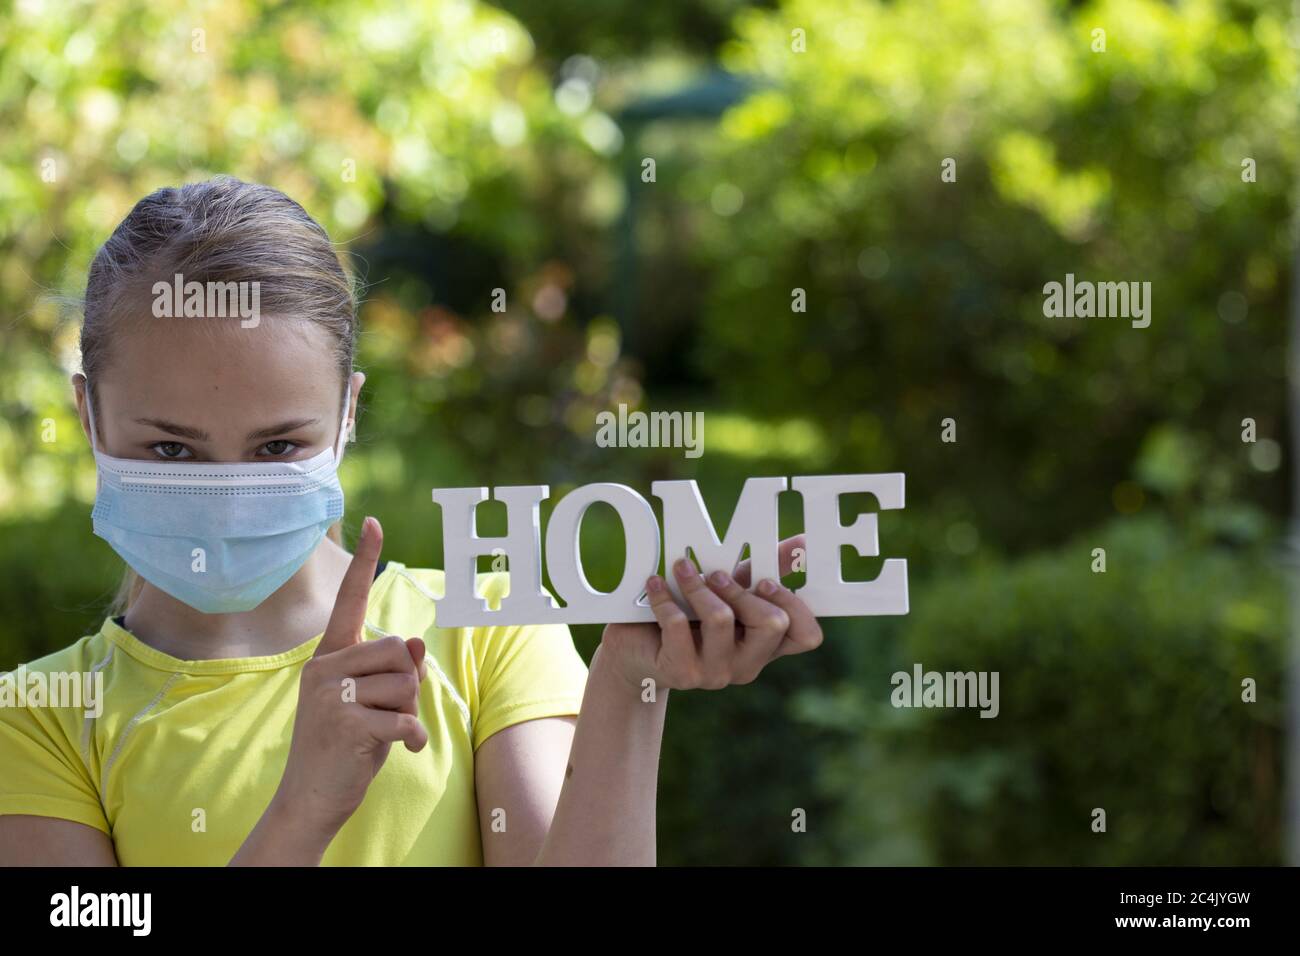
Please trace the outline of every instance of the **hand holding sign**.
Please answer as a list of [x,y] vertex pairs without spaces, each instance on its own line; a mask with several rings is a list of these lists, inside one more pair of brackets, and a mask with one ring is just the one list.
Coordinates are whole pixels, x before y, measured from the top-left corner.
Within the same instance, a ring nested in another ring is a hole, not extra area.
[[[717,571],[703,578],[688,559],[676,561],[671,571],[699,621],[694,626],[672,597],[665,581],[656,575],[647,580],[647,592],[658,624],[610,624],[605,630],[601,646],[613,666],[638,690],[648,678],[660,689],[716,689],[753,682],[766,665],[778,657],[813,650],[823,642],[822,630],[810,608],[775,578],[762,578],[753,592],[748,590],[751,572],[748,560],[737,566],[733,574]],[[794,549],[804,547],[803,535],[780,542],[780,574],[790,573]]]
[[[794,592],[780,585],[779,581],[766,582],[776,586],[768,589],[761,580],[757,589],[758,593],[779,606],[787,613],[790,622],[786,633],[774,652],[772,658],[805,652],[816,648],[822,641],[821,627],[812,611],[802,599],[795,598]],[[795,569],[795,555],[806,553],[806,536],[801,534],[781,541],[779,547],[779,573],[783,576]],[[736,584],[741,588],[749,588],[751,584],[751,562],[747,558],[737,566],[734,575]]]

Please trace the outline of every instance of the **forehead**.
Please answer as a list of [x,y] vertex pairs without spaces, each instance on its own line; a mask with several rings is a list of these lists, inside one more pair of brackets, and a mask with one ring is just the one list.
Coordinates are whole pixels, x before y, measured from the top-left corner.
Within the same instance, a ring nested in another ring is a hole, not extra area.
[[96,385],[96,394],[109,415],[129,414],[158,415],[160,408],[167,410],[169,420],[183,414],[213,422],[214,417],[266,418],[288,413],[315,416],[338,411],[344,385],[329,332],[314,322],[265,315],[255,328],[243,328],[238,318],[143,318],[119,322],[113,332],[106,365]]

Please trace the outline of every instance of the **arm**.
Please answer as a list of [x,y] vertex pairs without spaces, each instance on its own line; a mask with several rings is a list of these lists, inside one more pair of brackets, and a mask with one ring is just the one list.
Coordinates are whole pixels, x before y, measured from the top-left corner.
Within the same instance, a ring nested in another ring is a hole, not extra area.
[[[658,767],[669,689],[717,689],[750,682],[775,658],[814,650],[824,640],[819,624],[805,604],[778,581],[764,581],[750,593],[750,562],[742,562],[733,575],[711,575],[707,584],[689,561],[678,561],[672,571],[701,623],[693,626],[671,597],[663,579],[653,575],[646,586],[658,625],[608,625],[592,661],[567,763],[562,761],[563,737],[558,731],[530,730],[525,722],[491,737],[478,750],[476,775],[486,863],[532,861],[542,865],[656,865],[656,798]],[[556,807],[543,840],[537,838],[546,816],[544,810],[530,810],[525,827],[516,829],[507,811],[513,838],[490,830],[493,808],[539,808]],[[789,571],[793,550],[803,545],[802,535],[781,542],[782,573]],[[563,764],[565,774],[557,801],[551,804],[555,775]],[[512,730],[516,735],[512,743],[492,744]],[[642,698],[647,681],[654,689],[653,701]],[[537,720],[534,725],[552,724],[553,720]]]
[[[99,829],[67,819],[18,814],[0,816],[0,867],[39,866],[119,866],[111,837]],[[305,815],[290,813],[277,797],[231,861],[229,865],[318,865],[334,834],[313,830],[300,824]]]
[[571,715],[528,720],[508,727],[494,734],[482,743],[475,755],[475,780],[484,864],[491,866],[516,866],[532,864],[536,860],[552,822],[564,780],[564,769],[572,746],[577,719]]
[[112,841],[106,833],[88,825],[65,819],[18,814],[0,816],[0,867],[36,866],[118,866]]
[[278,791],[266,810],[228,865],[233,866],[318,866],[338,828],[323,825],[314,827],[303,822],[312,818],[307,812],[295,813],[289,808],[286,798]]
[[[660,689],[656,703],[642,703],[640,689],[602,661],[602,648],[598,648],[592,660],[579,718],[544,718],[513,725],[485,740],[476,755],[476,782],[485,865],[654,865],[657,775],[667,693]],[[497,809],[506,811],[506,832],[492,829]]]
[[536,862],[540,865],[628,865],[653,866],[656,862],[656,817],[659,759],[669,691],[660,686],[654,702],[643,702],[641,690],[602,658],[603,643],[594,655],[555,816]]
[[[27,866],[119,866],[111,837],[99,829],[67,819],[18,814],[0,816],[0,868]],[[334,834],[323,829],[313,829],[300,823],[307,815],[291,813],[278,795],[228,865],[318,866]]]

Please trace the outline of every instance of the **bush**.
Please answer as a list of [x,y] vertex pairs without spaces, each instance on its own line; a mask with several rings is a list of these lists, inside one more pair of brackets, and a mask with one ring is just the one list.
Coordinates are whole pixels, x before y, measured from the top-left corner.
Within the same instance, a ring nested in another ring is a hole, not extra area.
[[[1279,863],[1286,592],[1266,551],[1198,540],[1201,533],[1154,517],[1118,523],[1051,553],[1008,563],[995,562],[933,582],[920,591],[893,654],[867,653],[839,692],[809,690],[799,701],[798,711],[815,726],[841,729],[844,735],[825,760],[818,787],[837,804],[828,833],[810,842],[804,858],[810,862],[1074,865],[1258,865]],[[928,671],[997,671],[1000,675],[1000,714],[984,720],[972,709],[894,709],[889,676],[918,662]],[[1091,831],[1094,807],[1106,810],[1106,833]],[[1105,548],[1106,573],[1092,572],[1093,548]],[[1257,683],[1257,703],[1242,702],[1245,678]]]

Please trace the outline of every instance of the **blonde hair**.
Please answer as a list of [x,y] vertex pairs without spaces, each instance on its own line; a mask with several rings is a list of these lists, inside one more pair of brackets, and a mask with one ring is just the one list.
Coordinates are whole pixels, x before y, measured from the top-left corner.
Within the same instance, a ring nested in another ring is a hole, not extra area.
[[[84,299],[80,343],[82,366],[93,403],[97,383],[112,361],[111,340],[116,321],[129,312],[137,313],[156,280],[168,282],[179,272],[188,281],[217,282],[259,281],[261,312],[317,323],[329,333],[342,384],[351,376],[357,339],[357,289],[342,266],[327,233],[298,203],[274,188],[223,176],[202,182],[156,190],[137,203],[95,255],[90,267]],[[143,581],[128,567],[108,613],[123,614],[140,592]],[[330,528],[329,537],[341,544],[341,529],[337,523]]]

